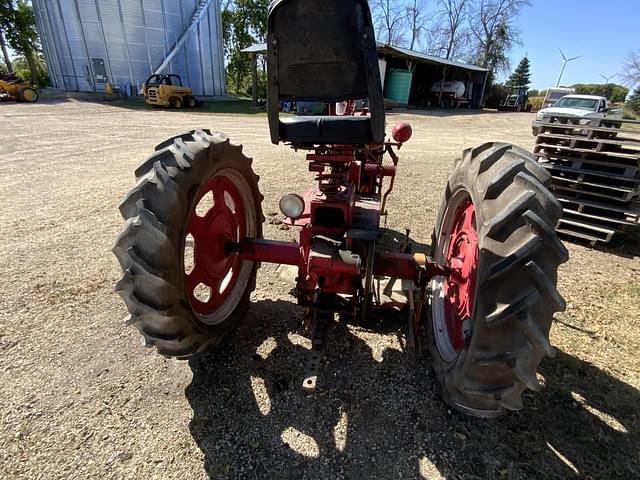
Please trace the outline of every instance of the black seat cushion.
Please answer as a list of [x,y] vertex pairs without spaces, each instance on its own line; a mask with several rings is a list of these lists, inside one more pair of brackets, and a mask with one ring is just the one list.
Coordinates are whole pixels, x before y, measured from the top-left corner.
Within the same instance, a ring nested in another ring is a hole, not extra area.
[[340,144],[363,144],[372,143],[371,120],[369,116],[297,116],[280,119],[280,135],[282,140],[298,143],[319,144],[335,143]]

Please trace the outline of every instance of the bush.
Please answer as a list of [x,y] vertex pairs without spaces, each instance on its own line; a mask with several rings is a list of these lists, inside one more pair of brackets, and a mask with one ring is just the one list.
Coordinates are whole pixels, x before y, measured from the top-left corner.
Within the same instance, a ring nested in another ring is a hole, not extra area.
[[500,105],[512,91],[511,88],[504,85],[496,84],[488,86],[487,91],[485,98],[485,107],[490,108],[497,109]]
[[627,106],[626,105],[623,111],[623,118],[625,119],[636,120],[640,120],[640,114],[638,114],[632,110],[632,109]]
[[530,96],[529,99],[529,103],[531,106],[531,111],[535,112],[541,109],[543,105],[544,101],[544,96]]

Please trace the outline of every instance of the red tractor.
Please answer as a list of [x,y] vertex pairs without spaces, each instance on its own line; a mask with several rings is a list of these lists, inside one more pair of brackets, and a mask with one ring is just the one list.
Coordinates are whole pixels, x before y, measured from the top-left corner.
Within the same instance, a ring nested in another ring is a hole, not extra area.
[[[554,355],[548,336],[553,314],[565,307],[556,287],[557,267],[569,257],[553,228],[563,209],[546,188],[551,178],[526,150],[504,143],[488,143],[466,150],[457,162],[445,189],[432,240],[431,256],[403,251],[389,253],[378,247],[381,218],[397,172],[399,148],[411,137],[411,127],[403,122],[392,129],[391,140],[385,136],[385,114],[371,14],[366,0],[280,0],[271,3],[268,15],[268,114],[272,143],[285,143],[306,154],[309,171],[315,175],[316,186],[303,195],[287,194],[279,201],[286,223],[300,229],[299,243],[262,239],[262,196],[249,158],[221,132],[197,130],[168,139],[135,172],[137,183],[119,207],[127,223],[113,248],[125,274],[116,286],[130,313],[127,321],[141,332],[145,345],[155,346],[162,355],[186,359],[217,349],[245,316],[261,262],[297,266],[296,298],[305,311],[305,321],[314,343],[303,387],[313,389],[327,327],[339,312],[341,320],[359,321],[381,306],[381,297],[373,286],[379,278],[401,279],[410,286],[404,308],[408,326],[407,343],[415,348],[423,326],[434,369],[446,401],[455,408],[472,415],[488,417],[522,408],[522,391],[539,388],[536,372],[542,357]],[[366,99],[366,108],[345,115],[278,117],[281,101],[322,101],[329,104]]]

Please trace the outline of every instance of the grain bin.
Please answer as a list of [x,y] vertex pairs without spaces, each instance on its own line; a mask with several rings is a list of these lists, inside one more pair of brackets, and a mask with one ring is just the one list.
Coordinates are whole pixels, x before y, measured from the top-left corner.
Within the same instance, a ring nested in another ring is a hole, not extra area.
[[225,78],[220,9],[218,0],[33,0],[33,5],[52,84],[56,88],[75,91],[103,91],[107,82],[127,92],[134,91],[154,72],[178,73],[183,78],[183,82],[191,86],[196,95],[216,96],[225,94]]

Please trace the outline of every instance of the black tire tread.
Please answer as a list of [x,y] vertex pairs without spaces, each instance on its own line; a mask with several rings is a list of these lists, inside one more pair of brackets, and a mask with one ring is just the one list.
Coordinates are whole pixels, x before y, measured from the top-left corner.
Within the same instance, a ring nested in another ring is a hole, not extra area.
[[530,236],[520,243],[516,243],[511,251],[505,252],[503,257],[493,263],[489,268],[489,280],[495,280],[511,272],[528,258],[543,245],[543,240],[537,236]]
[[519,316],[524,312],[526,312],[531,302],[533,302],[536,294],[533,290],[528,290],[519,298],[504,306],[498,307],[484,317],[485,324],[492,326],[498,326],[515,316]]
[[528,211],[523,214],[523,216],[526,222],[534,229],[535,233],[543,239],[545,246],[553,251],[561,263],[567,262],[569,258],[569,253],[567,249],[558,237],[554,228],[547,223],[540,217],[532,211]]

